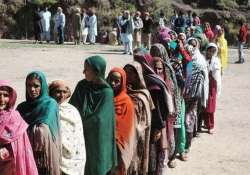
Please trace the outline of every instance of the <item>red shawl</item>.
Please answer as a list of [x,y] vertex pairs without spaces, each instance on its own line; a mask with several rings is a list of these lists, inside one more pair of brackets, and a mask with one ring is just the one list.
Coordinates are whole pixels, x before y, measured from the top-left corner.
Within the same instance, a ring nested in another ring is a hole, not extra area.
[[121,84],[121,90],[119,94],[114,98],[115,105],[116,119],[116,140],[118,148],[121,153],[121,157],[124,164],[126,170],[128,169],[132,159],[133,155],[133,150],[135,142],[135,117],[134,106],[132,101],[130,97],[128,96],[126,88],[126,74],[124,70],[120,68],[115,68],[111,70],[110,74],[114,72],[117,72],[121,74],[122,81]]

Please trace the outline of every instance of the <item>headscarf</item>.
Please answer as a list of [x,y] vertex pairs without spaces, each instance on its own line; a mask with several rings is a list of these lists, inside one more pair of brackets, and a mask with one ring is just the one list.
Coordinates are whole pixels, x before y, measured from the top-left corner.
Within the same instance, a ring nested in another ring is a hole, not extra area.
[[206,36],[209,41],[209,42],[213,42],[212,41],[214,38],[214,34],[209,23],[208,22],[204,24],[208,26],[205,26],[205,28],[204,32]]
[[[8,174],[11,172],[17,172],[21,174],[30,175],[38,175],[38,174],[35,162],[33,155],[33,152],[27,135],[26,130],[28,127],[27,123],[23,120],[18,111],[17,111],[13,109],[16,101],[16,91],[10,86],[9,82],[4,80],[0,80],[0,87],[7,87],[9,90],[9,104],[6,110],[0,112],[0,140],[1,148],[8,144],[10,144],[13,152],[9,155],[13,154],[14,158],[15,159],[11,159],[13,165],[15,165],[12,170],[8,169],[7,171],[9,172],[6,172],[4,167],[0,167],[1,170],[3,174]],[[0,165],[3,166],[7,166],[4,164]]]
[[51,97],[56,89],[57,91],[57,88],[61,86],[65,86],[67,91],[66,98],[69,98],[71,95],[71,91],[67,83],[65,82],[67,81],[61,80],[56,80],[52,81],[49,85],[49,94]]
[[137,135],[136,142],[137,144],[135,148],[133,161],[132,163],[136,169],[135,171],[139,172],[139,174],[147,174],[148,172],[149,154],[149,142],[150,138],[151,120],[151,113],[154,108],[154,105],[151,96],[149,92],[146,88],[146,85],[143,76],[141,64],[137,62],[134,61],[127,64],[126,64],[124,68],[128,67],[132,67],[136,73],[138,78],[134,83],[138,83],[139,84],[138,89],[136,89],[128,88],[128,95],[131,97],[134,104],[135,109],[136,123],[136,137]]
[[[28,74],[26,80],[26,101],[18,105],[17,109],[20,113],[24,119],[29,125],[29,128],[32,128],[34,125],[43,123],[47,124],[51,133],[54,142],[58,138],[59,134],[59,124],[58,107],[57,102],[49,96],[48,91],[48,87],[47,82],[45,76],[42,72],[38,71],[35,71]],[[27,86],[28,78],[34,75],[37,76],[41,84],[41,90],[40,95],[37,99],[33,100],[31,100],[28,94],[27,90]]]
[[102,56],[98,55],[94,56],[92,56],[87,58],[85,61],[86,62],[97,72],[97,76],[102,79],[106,78],[105,77],[106,66],[106,62]]
[[108,78],[109,80],[110,75],[115,72],[118,72],[121,76],[121,89],[119,93],[114,99],[116,115],[115,120],[116,118],[116,141],[119,149],[121,153],[121,157],[123,162],[125,166],[125,170],[127,170],[128,169],[133,157],[133,150],[135,143],[135,114],[133,102],[127,93],[126,78],[126,74],[124,70],[120,68],[113,68],[110,72]]
[[109,85],[104,79],[106,67],[106,62],[104,58],[100,56],[94,56],[86,58],[86,60],[95,71],[102,81],[98,82],[91,82],[84,79],[79,81],[69,101],[69,103],[76,107],[80,113],[82,119],[84,132],[85,141],[87,157],[86,161],[85,170],[85,174],[93,175],[106,174],[113,168],[117,165],[117,155],[115,135],[115,115],[113,97],[114,99],[113,91]]

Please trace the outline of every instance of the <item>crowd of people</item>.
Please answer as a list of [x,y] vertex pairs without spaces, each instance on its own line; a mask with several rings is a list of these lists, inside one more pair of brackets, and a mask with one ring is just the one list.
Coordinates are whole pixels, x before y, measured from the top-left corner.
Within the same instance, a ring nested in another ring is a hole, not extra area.
[[[221,77],[227,66],[227,43],[224,37],[223,27],[217,25],[214,33],[207,21],[204,28],[197,15],[193,13],[189,28],[187,24],[182,25],[184,18],[183,12],[173,20],[172,29],[165,26],[165,19],[163,13],[154,37],[151,28],[147,26],[144,31],[141,26],[151,25],[149,12],[145,13],[145,19],[140,20],[140,12],[136,13],[133,21],[128,10],[117,20],[121,26],[121,39],[124,44],[125,52],[133,55],[133,61],[126,64],[123,68],[119,67],[113,68],[105,78],[106,62],[102,56],[92,56],[85,59],[83,73],[86,77],[79,81],[72,94],[67,82],[63,80],[57,80],[47,83],[45,74],[39,71],[35,71],[28,74],[25,81],[26,89],[26,99],[14,109],[17,93],[7,80],[0,80],[0,168],[5,175],[19,174],[24,175],[74,175],[148,175],[166,175],[168,167],[173,168],[177,167],[176,159],[187,161],[193,138],[199,136],[201,131],[213,134],[215,125],[215,115],[217,99],[221,92]],[[60,7],[58,10],[58,32],[65,23],[65,18]],[[80,22],[81,16],[78,8],[75,15],[75,19]],[[141,31],[146,37],[141,48]],[[134,47],[131,39],[136,38]],[[97,31],[90,31],[94,36]],[[79,39],[79,32],[75,32],[78,39]],[[90,16],[85,17],[91,22]],[[45,12],[44,17],[50,14]],[[245,44],[243,39],[241,44]],[[131,33],[132,28],[135,32]]]
[[[43,43],[45,40],[48,44],[51,40],[51,35],[53,32],[53,35],[55,43],[60,44],[64,44],[64,40],[65,36],[64,31],[65,30],[66,18],[62,8],[60,7],[57,8],[57,13],[52,17],[51,13],[48,9],[48,7],[45,7],[44,10],[40,10],[40,8],[37,8],[33,16],[35,43]],[[96,40],[97,32],[97,20],[96,16],[94,12],[91,8],[87,10],[83,9],[82,11],[80,8],[75,8],[73,12],[71,21],[72,23],[73,36],[75,44],[80,44],[82,41],[84,45],[85,44],[86,44],[87,37],[88,37],[90,44],[95,44]],[[54,24],[54,28],[51,33],[51,28],[52,28],[51,24]]]

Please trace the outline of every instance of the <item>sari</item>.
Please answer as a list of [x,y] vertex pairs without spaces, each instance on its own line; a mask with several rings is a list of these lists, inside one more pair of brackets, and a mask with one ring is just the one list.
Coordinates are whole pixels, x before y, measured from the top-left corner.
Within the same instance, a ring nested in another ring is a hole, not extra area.
[[3,148],[7,149],[7,156],[3,159],[0,160],[0,166],[1,174],[8,175],[38,175],[38,173],[34,158],[32,149],[26,130],[28,127],[27,123],[23,120],[18,111],[13,109],[16,101],[16,91],[11,87],[7,81],[0,80],[0,87],[8,87],[10,90],[10,95],[9,100],[8,109],[0,111],[0,147],[1,153]]
[[100,81],[99,83],[95,83],[91,81],[88,81],[85,79],[79,81],[69,101],[69,103],[76,107],[80,113],[82,120],[85,140],[86,152],[86,156],[85,175],[105,175],[113,168],[117,165],[117,156],[115,134],[115,114],[113,98],[114,98],[113,91],[109,85],[104,79],[106,67],[106,62],[103,57],[99,56],[93,56],[86,59],[86,62],[95,70]]
[[27,86],[26,88],[26,101],[25,101],[18,105],[17,109],[20,113],[25,121],[29,124],[28,133],[33,150],[34,155],[38,169],[39,174],[48,175],[60,175],[60,164],[59,166],[60,158],[60,138],[59,127],[60,129],[59,123],[58,106],[56,101],[49,96],[48,91],[48,87],[47,82],[45,76],[42,72],[38,71],[34,71],[29,74],[26,79],[26,86],[27,85],[28,77],[33,75],[37,76],[41,84],[41,92],[39,97],[35,100],[31,100],[29,96],[27,90]]

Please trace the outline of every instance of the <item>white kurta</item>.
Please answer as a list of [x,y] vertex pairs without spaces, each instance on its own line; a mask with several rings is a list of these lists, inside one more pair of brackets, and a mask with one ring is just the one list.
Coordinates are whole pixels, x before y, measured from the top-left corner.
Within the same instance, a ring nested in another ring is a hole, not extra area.
[[45,32],[50,31],[50,27],[51,13],[48,11],[44,12],[42,14],[42,21],[43,31]]
[[89,28],[88,33],[89,35],[93,35],[97,36],[97,20],[96,15],[93,15],[89,17],[88,24]]
[[84,171],[86,159],[85,141],[84,139],[82,121],[80,115],[78,111],[75,107],[68,103],[63,103],[59,105],[60,122],[61,126],[62,149],[62,151],[61,171],[69,175],[84,175]]

